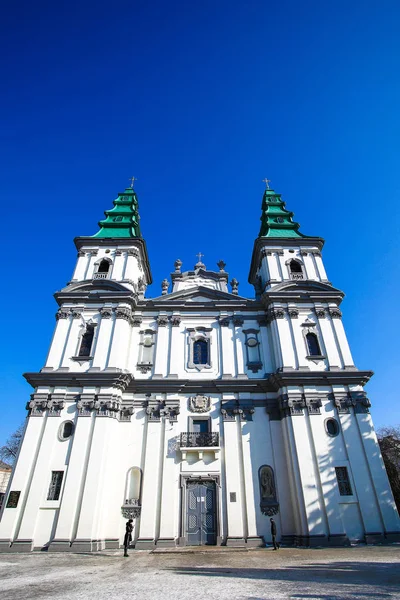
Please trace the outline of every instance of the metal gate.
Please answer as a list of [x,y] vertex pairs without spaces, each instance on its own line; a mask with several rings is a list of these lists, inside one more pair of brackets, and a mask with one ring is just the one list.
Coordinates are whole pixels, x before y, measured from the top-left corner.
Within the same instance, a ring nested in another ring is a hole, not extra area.
[[187,488],[186,532],[188,545],[216,545],[216,490],[214,481],[187,481]]

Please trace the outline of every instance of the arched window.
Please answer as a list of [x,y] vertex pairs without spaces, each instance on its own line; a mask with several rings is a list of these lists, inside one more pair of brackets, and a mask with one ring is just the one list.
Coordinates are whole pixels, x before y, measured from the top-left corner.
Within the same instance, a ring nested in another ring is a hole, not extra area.
[[83,357],[91,357],[91,350],[93,343],[95,329],[95,325],[87,324],[85,333],[82,336],[81,343],[79,351],[78,356]]
[[196,340],[193,345],[193,363],[197,365],[204,365],[208,364],[208,342],[205,340]]
[[106,279],[109,277],[111,265],[112,265],[112,261],[108,258],[103,258],[100,262],[95,263],[95,269],[93,274],[93,278],[96,279]]
[[108,273],[110,267],[110,263],[106,260],[104,259],[100,262],[97,273]]
[[290,272],[293,273],[302,273],[302,266],[299,262],[295,260],[291,260],[289,265],[290,267]]
[[317,335],[313,333],[307,333],[306,338],[309,356],[321,356],[321,352],[318,340]]

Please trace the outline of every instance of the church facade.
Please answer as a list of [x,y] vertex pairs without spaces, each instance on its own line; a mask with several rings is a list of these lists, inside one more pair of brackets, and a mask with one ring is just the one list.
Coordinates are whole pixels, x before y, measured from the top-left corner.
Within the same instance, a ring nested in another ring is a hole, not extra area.
[[44,368],[24,375],[35,391],[27,405],[28,415],[23,441],[2,510],[0,525],[0,551],[92,551],[122,547],[127,518],[134,521],[132,545],[137,549],[192,545],[262,546],[270,541],[270,517],[275,518],[281,543],[311,546],[400,541],[400,524],[369,413],[370,402],[363,388],[373,373],[359,370],[354,364],[342,322],[341,303],[344,294],[329,282],[322,260],[323,239],[303,235],[279,195],[267,187],[262,200],[261,232],[255,241],[248,278],[255,291],[253,299],[240,296],[235,278],[230,283],[222,260],[210,271],[200,258],[192,270],[184,271],[180,260],[176,260],[170,281],[164,279],[160,297],[146,298],[146,288],[152,281],[147,249],[139,227],[138,202],[135,191],[128,187],[114,202],[95,236],[75,238],[78,256],[71,282],[54,295],[58,304],[55,330]]

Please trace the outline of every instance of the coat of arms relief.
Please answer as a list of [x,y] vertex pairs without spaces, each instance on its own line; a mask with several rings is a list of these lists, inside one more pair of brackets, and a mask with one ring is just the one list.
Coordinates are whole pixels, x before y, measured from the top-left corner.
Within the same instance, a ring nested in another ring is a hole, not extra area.
[[211,407],[211,399],[212,398],[200,395],[198,395],[189,398],[189,411],[197,413],[203,413],[209,411]]

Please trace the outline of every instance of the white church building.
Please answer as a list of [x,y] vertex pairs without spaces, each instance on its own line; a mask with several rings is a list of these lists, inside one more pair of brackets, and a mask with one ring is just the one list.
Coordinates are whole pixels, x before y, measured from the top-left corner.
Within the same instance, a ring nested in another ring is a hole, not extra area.
[[59,306],[53,339],[43,369],[24,375],[33,388],[23,441],[3,505],[0,523],[0,550],[6,552],[31,551],[92,551],[122,547],[127,518],[134,518],[132,546],[138,549],[191,545],[263,546],[270,541],[270,516],[274,517],[282,544],[312,546],[400,541],[400,524],[369,413],[370,402],[362,388],[373,374],[354,365],[342,322],[341,303],[344,294],[329,282],[321,255],[324,240],[302,234],[279,194],[267,187],[262,200],[261,229],[251,256],[249,279],[255,290],[253,299],[240,296],[235,278],[229,283],[223,260],[210,271],[200,259],[192,270],[185,271],[177,259],[170,281],[162,281],[162,295],[148,299],[145,289],[152,281],[146,245],[139,228],[138,201],[135,191],[128,187],[114,202],[95,236],[75,238],[78,256],[71,282],[54,295]]

